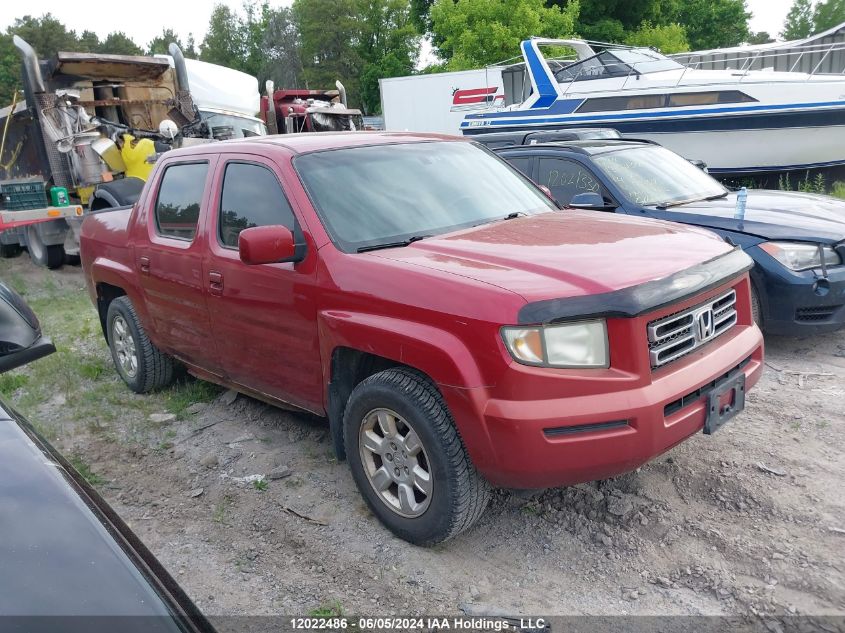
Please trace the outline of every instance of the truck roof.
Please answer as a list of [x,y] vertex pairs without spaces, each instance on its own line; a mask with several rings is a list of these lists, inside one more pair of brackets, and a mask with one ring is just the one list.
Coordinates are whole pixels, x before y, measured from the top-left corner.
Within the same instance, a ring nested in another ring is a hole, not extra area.
[[433,141],[464,141],[469,140],[462,137],[441,134],[373,131],[362,131],[360,132],[331,132],[290,134],[253,137],[193,146],[171,151],[167,155],[182,154],[192,155],[212,151],[222,143],[226,145],[227,149],[233,151],[240,149],[247,152],[255,150],[257,145],[271,145],[282,147],[295,154],[302,154],[317,151],[376,145],[381,145]]

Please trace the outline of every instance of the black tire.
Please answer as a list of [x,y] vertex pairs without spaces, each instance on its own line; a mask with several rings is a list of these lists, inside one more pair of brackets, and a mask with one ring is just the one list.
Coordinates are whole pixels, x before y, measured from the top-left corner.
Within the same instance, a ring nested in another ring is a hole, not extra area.
[[753,282],[751,285],[751,308],[753,321],[761,330],[763,327],[760,299]]
[[31,259],[36,265],[53,269],[61,267],[64,263],[65,255],[63,244],[49,245],[44,244],[35,226],[31,225],[27,227],[27,249]]
[[12,258],[17,256],[21,253],[22,249],[19,244],[0,244],[0,258]]
[[[352,392],[344,413],[344,439],[347,456],[357,486],[369,507],[384,525],[399,537],[415,545],[430,546],[451,538],[471,527],[484,512],[490,498],[490,488],[472,464],[441,394],[426,376],[414,370],[403,368],[396,368],[380,372],[362,381]],[[396,413],[399,424],[404,424],[418,435],[427,469],[431,474],[432,491],[425,510],[417,517],[404,516],[390,506],[376,490],[365,470],[360,439],[361,430],[373,413],[379,410],[389,410]]]
[[[156,348],[146,334],[128,297],[123,296],[115,299],[109,304],[106,321],[109,345],[115,367],[123,380],[135,393],[145,393],[169,386],[174,380],[174,360]],[[131,335],[136,367],[132,372],[124,359],[132,355],[127,349],[126,339],[122,334],[123,329]],[[123,347],[124,356],[120,355]]]

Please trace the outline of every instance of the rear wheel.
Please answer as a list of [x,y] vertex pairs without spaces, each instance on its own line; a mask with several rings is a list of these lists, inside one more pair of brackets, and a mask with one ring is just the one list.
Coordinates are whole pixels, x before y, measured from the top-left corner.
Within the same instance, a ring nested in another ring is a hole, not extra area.
[[429,546],[446,540],[469,528],[482,514],[490,498],[490,488],[473,466],[440,393],[425,376],[413,370],[398,368],[384,371],[365,379],[354,390],[347,405],[344,417],[344,432],[347,457],[356,483],[367,504],[384,525],[401,538],[417,545]]
[[31,225],[27,227],[27,248],[31,259],[37,265],[53,269],[60,267],[64,262],[65,254],[63,244],[49,245],[44,244],[35,225]]
[[17,256],[21,253],[21,248],[19,244],[0,244],[0,257],[5,258],[12,258]]
[[165,387],[174,381],[174,363],[171,357],[158,350],[148,338],[128,297],[122,296],[112,301],[109,305],[107,316],[108,341],[115,367],[123,380],[135,393],[144,393]]

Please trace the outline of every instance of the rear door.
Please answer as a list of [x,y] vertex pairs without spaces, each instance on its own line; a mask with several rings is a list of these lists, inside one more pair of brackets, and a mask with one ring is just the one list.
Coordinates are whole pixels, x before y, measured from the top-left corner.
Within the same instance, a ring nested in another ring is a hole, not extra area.
[[189,363],[215,374],[219,373],[206,298],[205,279],[203,269],[206,244],[202,228],[211,196],[211,183],[216,156],[205,156],[199,159],[169,162],[156,176],[149,204],[153,208],[147,222],[148,239],[137,244],[135,249],[136,265],[147,311],[153,321],[156,343],[166,351]]
[[239,259],[238,236],[243,229],[256,226],[283,225],[293,231],[297,242],[308,241],[305,231],[285,190],[282,170],[271,160],[260,156],[231,154],[221,156],[214,185],[215,196],[209,229],[207,258],[209,305],[220,361],[228,378],[234,382],[292,404],[318,412],[322,410],[322,376],[314,296],[316,285],[316,249],[309,247],[306,257],[302,262],[255,265],[246,265]]

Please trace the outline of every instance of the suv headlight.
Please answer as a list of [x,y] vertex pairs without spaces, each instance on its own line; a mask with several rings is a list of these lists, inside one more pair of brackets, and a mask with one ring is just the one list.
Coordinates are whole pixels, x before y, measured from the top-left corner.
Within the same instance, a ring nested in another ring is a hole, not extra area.
[[[819,245],[817,244],[794,242],[768,242],[760,244],[760,248],[772,256],[785,266],[794,271],[800,271],[822,267]],[[825,266],[837,266],[842,264],[842,260],[839,254],[830,246],[822,246],[820,250],[824,252]]]
[[603,319],[554,325],[531,327],[503,327],[501,331],[503,339],[512,357],[518,362],[529,365],[563,368],[605,368],[609,366],[609,356],[606,323]]

